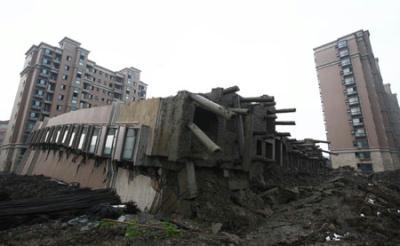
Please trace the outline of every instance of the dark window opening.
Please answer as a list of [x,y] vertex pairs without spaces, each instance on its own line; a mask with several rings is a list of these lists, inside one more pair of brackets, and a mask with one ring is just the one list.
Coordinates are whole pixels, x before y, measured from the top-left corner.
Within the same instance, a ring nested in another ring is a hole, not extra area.
[[257,140],[256,145],[256,155],[262,155],[262,142],[261,140]]
[[274,147],[273,143],[265,142],[265,157],[271,159],[273,159],[274,155]]
[[358,170],[365,173],[369,173],[373,172],[373,168],[372,163],[361,163],[357,164],[357,166]]
[[194,119],[193,122],[210,138],[214,141],[218,140],[217,139],[218,129],[218,120],[217,116],[213,113],[198,107],[196,107],[194,115]]

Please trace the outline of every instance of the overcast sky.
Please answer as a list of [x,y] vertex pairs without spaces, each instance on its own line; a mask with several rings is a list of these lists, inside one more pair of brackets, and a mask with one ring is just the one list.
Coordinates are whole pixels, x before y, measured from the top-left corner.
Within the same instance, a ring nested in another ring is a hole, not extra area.
[[297,138],[311,137],[326,139],[313,54],[313,48],[360,29],[369,30],[375,56],[379,57],[382,75],[386,83],[391,83],[393,92],[400,92],[400,64],[398,58],[400,54],[400,1],[338,1],[232,1],[188,1],[159,1],[145,0],[141,1],[59,0],[2,1],[0,9],[0,66],[1,72],[0,119],[9,119],[24,60],[24,54],[32,44],[38,44],[42,41],[54,45],[66,36],[81,42],[83,47],[91,51],[88,58],[115,71],[131,65],[142,70],[142,80],[149,84],[148,97],[170,96],[181,90],[189,90],[195,92],[208,92],[211,88],[238,85],[243,96],[255,96],[266,94],[275,96],[278,108],[296,107],[298,112],[279,117],[284,120],[296,120],[297,126],[281,127],[282,131],[289,131]]

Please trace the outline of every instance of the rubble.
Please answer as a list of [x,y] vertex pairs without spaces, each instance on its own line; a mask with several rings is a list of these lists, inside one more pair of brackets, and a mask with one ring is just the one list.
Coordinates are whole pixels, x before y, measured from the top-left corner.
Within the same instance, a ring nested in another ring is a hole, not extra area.
[[[296,175],[280,167],[270,167],[265,173],[265,180],[269,180],[266,190],[241,190],[233,191],[221,185],[217,174],[211,175],[207,169],[199,171],[199,193],[196,202],[183,204],[179,211],[187,211],[181,213],[165,214],[159,213],[154,215],[144,212],[129,213],[125,211],[120,215],[111,219],[105,219],[102,215],[94,216],[89,212],[80,215],[72,214],[59,217],[46,217],[28,224],[22,223],[18,226],[0,231],[0,242],[10,245],[124,245],[130,244],[163,245],[263,245],[318,245],[331,244],[352,245],[356,244],[369,245],[398,245],[400,241],[400,192],[400,171],[395,171],[366,175],[344,168],[325,172],[317,175],[312,174]],[[77,188],[58,184],[43,177],[35,177],[8,175],[0,175],[2,191],[29,185],[24,179],[28,179],[33,183],[32,187],[38,187],[45,190],[47,186],[69,192],[75,192]],[[32,196],[41,191],[32,189]],[[14,179],[20,183],[10,182]],[[21,197],[27,195],[20,192]],[[7,184],[7,188],[2,185]]]

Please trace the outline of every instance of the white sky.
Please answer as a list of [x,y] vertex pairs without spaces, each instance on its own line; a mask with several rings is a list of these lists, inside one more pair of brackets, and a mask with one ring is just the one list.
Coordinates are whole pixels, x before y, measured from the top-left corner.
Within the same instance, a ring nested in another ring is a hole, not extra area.
[[278,108],[297,107],[297,113],[282,115],[281,120],[296,120],[297,126],[281,127],[282,131],[290,131],[295,138],[311,137],[325,139],[325,133],[320,99],[313,55],[313,48],[360,29],[369,30],[375,55],[379,57],[382,75],[386,83],[392,83],[393,92],[400,92],[400,69],[399,65],[400,45],[400,1],[370,1],[366,0],[352,1],[249,1],[205,1],[176,0],[162,1],[148,0],[144,1],[56,0],[14,0],[2,2],[0,6],[0,69],[1,74],[0,107],[0,119],[9,119],[24,60],[24,54],[31,45],[43,42],[56,45],[65,35],[80,42],[83,47],[91,51],[89,58],[101,65],[116,71],[130,65],[142,70],[142,80],[149,84],[148,97],[155,97],[172,95],[183,89],[195,92],[206,92],[215,87],[240,86],[242,96],[255,96],[266,94],[275,96]]

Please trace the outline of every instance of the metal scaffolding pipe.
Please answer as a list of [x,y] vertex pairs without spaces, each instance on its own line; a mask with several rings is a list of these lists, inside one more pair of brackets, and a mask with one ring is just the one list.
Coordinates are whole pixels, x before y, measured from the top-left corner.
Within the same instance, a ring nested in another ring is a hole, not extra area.
[[275,135],[280,136],[284,136],[288,137],[291,136],[291,133],[287,132],[279,132]]
[[275,125],[296,125],[295,122],[296,121],[275,121]]
[[238,86],[231,86],[233,87],[229,87],[222,90],[224,91],[222,92],[224,95],[237,92],[240,90]]
[[262,96],[260,97],[255,97],[241,98],[241,102],[274,102],[274,97],[266,96]]
[[276,109],[270,113],[289,113],[296,112],[296,108],[287,108],[285,109]]
[[229,120],[230,119],[235,115],[235,113],[216,103],[204,97],[197,94],[190,94],[190,97],[202,107],[207,110],[208,110]]
[[203,145],[212,153],[218,152],[221,151],[221,148],[210,139],[197,125],[193,123],[189,123],[187,126]]

